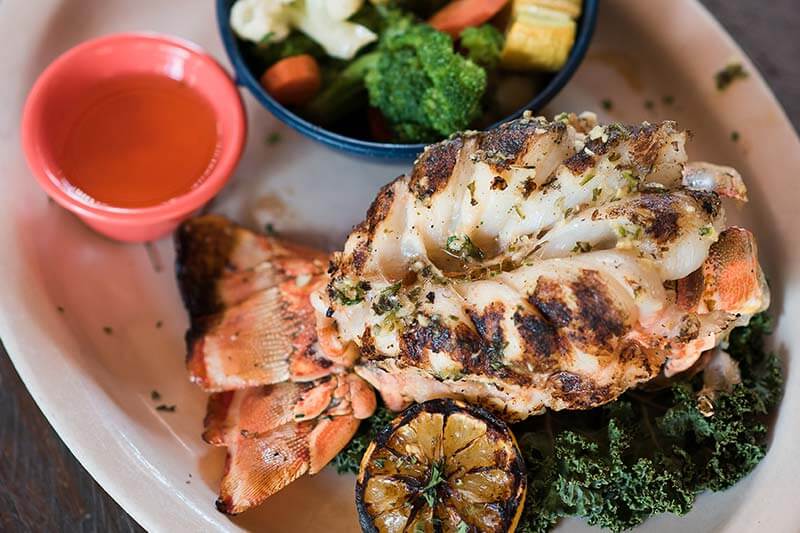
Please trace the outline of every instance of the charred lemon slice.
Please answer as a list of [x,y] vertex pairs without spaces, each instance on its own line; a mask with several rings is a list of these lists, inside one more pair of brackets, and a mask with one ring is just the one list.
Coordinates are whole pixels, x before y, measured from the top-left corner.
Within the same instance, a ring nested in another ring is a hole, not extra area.
[[367,532],[393,533],[442,532],[510,532],[514,530],[522,510],[526,488],[524,463],[513,435],[503,422],[482,409],[452,400],[432,400],[409,408],[394,420],[368,447],[362,460],[356,487],[356,503],[362,529]]

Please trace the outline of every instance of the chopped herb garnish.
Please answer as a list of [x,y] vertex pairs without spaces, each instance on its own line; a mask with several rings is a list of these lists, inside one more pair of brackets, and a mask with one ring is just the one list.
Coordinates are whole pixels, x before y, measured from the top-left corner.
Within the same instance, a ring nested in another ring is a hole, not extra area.
[[647,99],[649,100],[645,100],[644,105],[645,108],[649,110],[653,110],[655,107],[655,103],[653,100]]
[[282,140],[282,135],[278,132],[272,132],[267,136],[266,141],[268,145],[274,145],[278,143]]
[[437,492],[437,488],[445,479],[442,475],[442,464],[436,463],[432,465],[430,477],[426,485],[422,489],[422,495],[428,505],[432,508],[434,507],[438,497]]
[[740,138],[740,135],[738,131],[735,131],[731,132],[731,140],[734,142],[738,142]]
[[494,371],[499,371],[506,367],[505,366],[505,365],[501,359],[496,358],[491,360],[489,364],[490,368]]
[[[464,378],[464,374],[460,371],[455,371],[455,372],[450,375],[449,374],[449,379],[453,381],[459,381]],[[444,376],[445,379],[448,379],[448,376]]]
[[387,287],[380,292],[376,302],[372,304],[372,309],[378,316],[388,313],[396,312],[400,307],[400,301],[397,295],[401,285],[400,281]]
[[[434,268],[429,264],[422,266],[421,262],[411,266],[420,276],[437,284],[446,285],[448,282],[447,278],[434,271]],[[409,293],[409,297],[413,302],[418,298],[422,288],[416,287]]]
[[639,239],[642,234],[642,228],[639,226],[634,226],[634,229],[627,228],[623,225],[618,225],[615,229],[619,237],[624,239],[629,237],[633,239]]
[[590,182],[596,175],[595,171],[591,171],[587,173],[587,174],[582,180],[580,183],[581,186],[584,186]]
[[466,234],[448,236],[445,247],[445,251],[455,257],[465,260],[471,259],[474,260],[481,260],[485,257],[483,251],[473,243]]
[[573,253],[584,253],[588,252],[592,250],[592,246],[590,243],[582,241],[576,241],[576,243],[572,250]]
[[745,79],[748,77],[748,73],[744,69],[741,63],[729,63],[726,67],[719,71],[714,75],[717,90],[722,91],[726,89],[735,81],[739,79]]
[[470,156],[470,160],[475,162],[482,161],[494,165],[503,165],[515,159],[510,155],[497,150],[477,150]]
[[666,95],[662,97],[662,102],[666,105],[670,106],[674,104],[675,100],[673,96],[669,95]]
[[487,358],[489,361],[489,365],[492,370],[498,371],[506,367],[503,359],[505,350],[509,342],[505,342],[502,334],[497,334],[493,336],[491,344],[487,348]]
[[639,185],[639,178],[633,174],[632,170],[622,170],[622,176],[626,183],[627,192],[629,193],[633,192],[637,190]]
[[609,111],[613,109],[613,104],[612,100],[608,99],[603,99],[601,103],[602,106],[604,110]]
[[456,527],[456,533],[469,533],[469,526],[466,522],[460,521]]
[[173,405],[159,404],[156,408],[157,411],[168,412],[175,412],[177,406]]
[[700,228],[699,229],[699,235],[704,237],[707,236],[711,235],[714,231],[714,230],[713,226],[704,226]]
[[557,114],[554,118],[554,122],[563,122],[564,124],[568,124],[569,122],[569,114],[565,112],[564,112]]
[[408,297],[413,303],[417,303],[418,300],[422,291],[422,287],[417,286],[412,289],[408,292]]
[[150,394],[151,400],[156,401],[160,400],[161,398],[161,394],[156,390],[152,390]]
[[600,188],[594,188],[592,192],[592,200],[593,202],[597,200],[601,194],[602,193],[602,189]]
[[366,293],[370,288],[369,283],[364,281],[356,283],[348,279],[343,278],[334,281],[332,291],[332,297],[337,301],[344,305],[354,305],[363,301]]
[[277,235],[277,231],[272,223],[267,223],[265,226],[265,233],[269,236],[275,236]]
[[616,132],[621,138],[626,138],[631,134],[625,126],[618,122],[614,122],[606,126],[606,132]]

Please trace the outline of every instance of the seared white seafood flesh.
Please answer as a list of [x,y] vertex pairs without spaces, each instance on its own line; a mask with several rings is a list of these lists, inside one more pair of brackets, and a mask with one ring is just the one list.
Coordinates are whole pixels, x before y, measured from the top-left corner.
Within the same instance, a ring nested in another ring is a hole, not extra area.
[[[336,345],[358,347],[356,372],[378,389],[391,408],[438,397],[456,397],[489,407],[508,419],[518,420],[545,409],[585,409],[611,401],[629,388],[665,370],[669,374],[688,368],[704,351],[712,348],[736,325],[767,306],[768,292],[758,265],[754,240],[746,230],[726,227],[721,195],[745,200],[745,187],[735,170],[702,163],[688,164],[685,149],[686,135],[672,123],[598,126],[589,115],[553,122],[527,116],[489,132],[464,135],[427,148],[410,173],[384,187],[364,220],[351,234],[342,253],[334,254],[328,287],[312,296],[319,322],[333,321]],[[709,293],[689,307],[686,279],[693,279],[692,290]],[[736,298],[714,293],[712,287],[736,292]]]

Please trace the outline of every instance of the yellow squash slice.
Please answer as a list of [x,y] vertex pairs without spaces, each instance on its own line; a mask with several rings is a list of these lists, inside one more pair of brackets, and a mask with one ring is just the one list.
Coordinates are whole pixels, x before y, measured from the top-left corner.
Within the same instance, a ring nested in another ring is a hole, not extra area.
[[[541,71],[557,71],[564,65],[575,41],[576,31],[576,23],[573,17],[575,10],[574,3],[567,0],[517,0],[513,3],[510,21],[506,34],[505,44],[501,54],[501,65],[506,69],[522,71],[536,70]],[[580,14],[580,5],[576,8]]]
[[442,532],[464,533],[471,532],[513,532],[522,512],[526,489],[525,465],[513,435],[504,423],[482,409],[453,400],[433,400],[412,406],[399,416],[370,444],[362,460],[356,488],[356,502],[362,529],[367,532],[393,533]]

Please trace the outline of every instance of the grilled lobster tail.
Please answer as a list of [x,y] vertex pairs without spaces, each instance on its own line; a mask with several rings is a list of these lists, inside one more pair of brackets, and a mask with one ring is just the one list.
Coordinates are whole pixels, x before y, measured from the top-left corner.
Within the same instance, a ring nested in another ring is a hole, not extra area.
[[190,319],[187,366],[192,380],[211,394],[203,437],[209,444],[227,447],[228,456],[217,508],[235,514],[253,506],[303,474],[317,472],[351,439],[360,421],[375,410],[374,385],[392,410],[434,398],[455,398],[481,404],[507,420],[518,420],[548,409],[584,409],[610,402],[633,386],[688,370],[735,328],[769,305],[769,291],[758,261],[755,239],[747,229],[726,226],[722,197],[746,202],[747,192],[740,175],[729,167],[689,162],[685,151],[688,135],[673,122],[599,126],[591,113],[552,121],[528,115],[487,132],[467,132],[427,148],[409,174],[385,185],[340,252],[330,256],[248,231],[218,216],[205,216],[183,223],[176,235],[178,281]]

